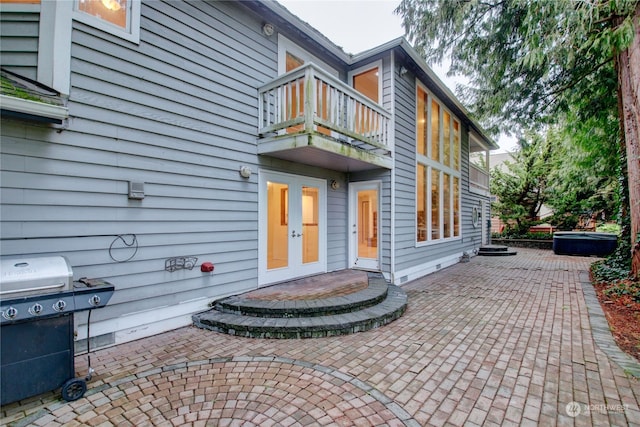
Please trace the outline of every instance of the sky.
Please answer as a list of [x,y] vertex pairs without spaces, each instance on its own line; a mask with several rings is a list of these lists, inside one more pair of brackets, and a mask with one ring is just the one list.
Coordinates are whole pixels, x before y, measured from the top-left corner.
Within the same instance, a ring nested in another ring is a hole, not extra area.
[[[400,0],[278,0],[278,2],[299,18],[308,23],[348,53],[359,53],[405,35],[402,25],[400,16],[394,13],[394,9],[398,6]],[[430,67],[454,94],[455,86],[461,80],[446,76],[447,67],[434,64]],[[499,138],[497,142],[502,146],[500,152],[510,149],[514,142],[511,138]]]

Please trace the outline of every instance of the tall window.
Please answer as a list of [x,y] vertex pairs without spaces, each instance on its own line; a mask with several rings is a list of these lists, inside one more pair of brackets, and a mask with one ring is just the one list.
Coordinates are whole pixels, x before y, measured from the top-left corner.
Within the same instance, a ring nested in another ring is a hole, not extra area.
[[418,84],[416,106],[417,111],[416,124],[416,156],[417,160],[416,173],[416,204],[417,242],[427,242],[460,237],[460,181],[460,123],[446,108],[443,104],[424,88]]

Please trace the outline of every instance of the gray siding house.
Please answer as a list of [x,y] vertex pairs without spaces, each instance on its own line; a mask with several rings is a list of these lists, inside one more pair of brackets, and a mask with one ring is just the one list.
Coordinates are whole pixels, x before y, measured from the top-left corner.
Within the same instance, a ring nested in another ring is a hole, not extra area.
[[[0,4],[1,59],[4,81],[29,83],[37,89],[30,99],[3,90],[1,97],[1,257],[6,258],[64,255],[73,267],[74,277],[104,278],[117,288],[108,306],[92,315],[91,332],[101,346],[128,341],[190,324],[192,314],[206,310],[212,300],[303,276],[352,268],[379,271],[391,282],[399,285],[458,262],[463,254],[472,254],[489,239],[488,173],[469,160],[497,148],[405,39],[397,39],[363,53],[349,55],[275,1],[215,1],[77,0],[56,2]],[[85,339],[86,313],[76,313],[77,341]],[[214,264],[214,272],[200,271],[205,261]]]

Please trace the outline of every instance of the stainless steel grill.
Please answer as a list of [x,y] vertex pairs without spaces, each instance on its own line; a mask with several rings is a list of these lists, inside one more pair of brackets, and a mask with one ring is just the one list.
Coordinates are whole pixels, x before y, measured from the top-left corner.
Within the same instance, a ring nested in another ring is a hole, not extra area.
[[75,378],[73,336],[74,338],[73,312],[105,307],[114,292],[114,286],[99,279],[83,279],[73,282],[73,270],[67,259],[61,256],[12,259],[0,260],[0,361],[1,365],[0,386],[0,404],[6,404],[62,387],[62,397],[66,400],[75,400],[83,396],[91,371],[85,379]]

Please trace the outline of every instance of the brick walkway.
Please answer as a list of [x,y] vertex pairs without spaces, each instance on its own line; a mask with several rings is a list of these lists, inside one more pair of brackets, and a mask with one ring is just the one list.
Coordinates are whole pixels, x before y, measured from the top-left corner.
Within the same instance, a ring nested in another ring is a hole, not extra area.
[[[477,257],[406,285],[410,305],[402,318],[380,329],[346,336],[308,340],[264,340],[233,337],[189,327],[92,353],[91,360],[96,372],[85,397],[73,403],[63,402],[53,393],[2,408],[3,423],[17,425],[235,425],[240,426],[417,425],[515,425],[640,426],[640,381],[627,375],[619,364],[623,363],[629,373],[640,365],[617,351],[596,318],[594,327],[590,316],[599,312],[591,293],[583,291],[584,272],[593,258],[558,256],[549,251],[518,249],[518,256],[499,258]],[[86,373],[86,356],[79,355],[76,364],[79,374]]]

